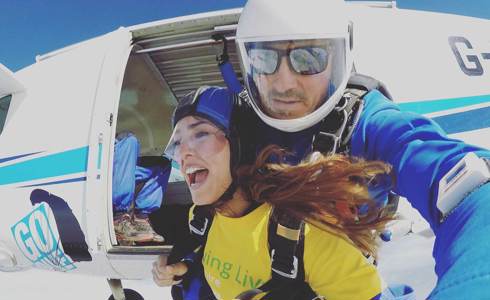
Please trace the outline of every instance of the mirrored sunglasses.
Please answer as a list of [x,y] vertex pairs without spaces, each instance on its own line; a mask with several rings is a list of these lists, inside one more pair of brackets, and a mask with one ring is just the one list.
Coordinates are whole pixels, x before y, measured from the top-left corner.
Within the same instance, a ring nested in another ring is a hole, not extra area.
[[252,48],[248,50],[249,59],[254,73],[264,75],[272,75],[278,70],[282,57],[286,56],[290,69],[299,74],[304,75],[314,75],[322,72],[327,68],[329,56],[327,49],[325,47],[315,46],[306,46],[289,49],[259,48]]

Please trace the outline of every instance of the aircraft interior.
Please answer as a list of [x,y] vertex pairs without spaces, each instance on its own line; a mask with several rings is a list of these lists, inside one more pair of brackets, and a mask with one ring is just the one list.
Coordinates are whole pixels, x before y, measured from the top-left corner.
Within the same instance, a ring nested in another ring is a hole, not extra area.
[[[179,27],[179,34],[169,34],[169,29],[164,25],[133,30],[133,47],[126,66],[116,119],[116,144],[121,139],[117,137],[131,135],[135,137],[139,145],[137,152],[137,160],[130,163],[136,163],[137,169],[149,170],[157,167],[166,171],[167,177],[156,186],[148,187],[153,175],[143,180],[136,175],[135,181],[132,177],[134,172],[128,171],[129,156],[135,153],[121,152],[115,147],[113,170],[113,206],[117,200],[117,194],[131,193],[131,206],[129,212],[131,226],[135,225],[139,207],[138,201],[143,202],[150,199],[137,199],[143,197],[161,197],[161,208],[153,211],[149,217],[150,223],[157,236],[163,235],[163,239],[154,238],[141,234],[136,238],[125,236],[118,225],[120,215],[114,209],[112,215],[117,243],[112,251],[143,252],[151,252],[168,253],[177,233],[172,227],[186,225],[180,222],[187,222],[187,207],[192,203],[189,192],[177,165],[165,157],[163,153],[171,134],[171,120],[173,109],[181,97],[202,85],[212,85],[225,86],[216,58],[224,46],[224,40],[215,40],[212,36],[216,34],[226,38],[228,53],[234,70],[240,79],[239,64],[234,41],[234,36],[238,14],[223,15],[222,26],[216,26],[216,19],[211,22],[206,17],[193,23],[181,23],[183,27],[189,27],[187,31]],[[178,224],[165,222],[171,216],[174,220],[176,214],[181,214]],[[156,188],[162,190],[164,194],[152,193]],[[123,160],[123,169],[115,166]]]

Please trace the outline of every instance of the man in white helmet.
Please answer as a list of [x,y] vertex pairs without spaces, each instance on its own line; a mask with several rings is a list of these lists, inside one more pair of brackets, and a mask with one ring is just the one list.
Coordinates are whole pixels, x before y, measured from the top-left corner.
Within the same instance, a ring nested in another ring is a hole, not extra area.
[[[244,80],[248,93],[246,100],[261,120],[254,131],[260,133],[253,142],[259,149],[268,144],[277,144],[293,152],[288,162],[295,163],[314,150],[325,152],[341,152],[370,159],[382,160],[391,164],[397,180],[394,192],[407,198],[430,224],[436,235],[434,251],[438,284],[431,295],[431,299],[445,299],[465,293],[464,299],[487,299],[490,280],[490,264],[485,254],[490,250],[489,221],[482,214],[490,208],[490,190],[488,166],[489,151],[448,138],[441,128],[431,120],[415,114],[402,112],[388,99],[389,95],[379,82],[353,73],[352,43],[353,37],[343,0],[249,0],[243,10],[239,21],[236,38]],[[384,196],[373,191],[375,198],[383,200]],[[469,268],[467,262],[477,262]]]
[[283,131],[296,132],[316,124],[331,112],[342,97],[352,70],[349,24],[345,14],[345,9],[343,1],[310,0],[305,2],[301,1],[249,1],[242,12],[238,26],[236,39],[240,54],[245,83],[250,93],[253,107],[262,120],[269,125]]

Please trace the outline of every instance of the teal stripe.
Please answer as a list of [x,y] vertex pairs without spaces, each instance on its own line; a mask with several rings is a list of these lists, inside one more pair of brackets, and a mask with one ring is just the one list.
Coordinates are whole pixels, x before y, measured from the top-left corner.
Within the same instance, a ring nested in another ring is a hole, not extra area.
[[445,99],[431,100],[424,100],[420,101],[412,102],[399,103],[400,109],[404,111],[410,111],[415,112],[421,114],[426,114],[436,112],[468,106],[489,102],[490,102],[490,95],[483,95],[477,96]]
[[88,147],[84,147],[76,149],[37,158],[0,168],[0,185],[2,185],[28,181],[76,173],[86,172],[88,161]]
[[103,144],[99,143],[98,148],[98,153],[97,168],[98,169],[100,170],[101,165],[102,153],[102,145]]

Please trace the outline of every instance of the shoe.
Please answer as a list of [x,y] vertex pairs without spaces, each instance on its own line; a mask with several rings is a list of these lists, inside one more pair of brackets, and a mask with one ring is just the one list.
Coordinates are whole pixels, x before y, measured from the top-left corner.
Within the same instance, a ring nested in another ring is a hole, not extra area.
[[120,243],[126,245],[131,244],[135,242],[148,242],[153,241],[153,234],[145,230],[141,230],[136,226],[132,223],[131,216],[127,213],[116,213],[114,219],[114,227],[117,239]]
[[120,233],[124,232],[124,228],[128,226],[127,223],[129,222],[130,224],[131,219],[130,215],[128,213],[116,212],[114,215],[114,229],[115,231]]
[[133,224],[138,231],[146,232],[151,234],[153,236],[152,241],[155,242],[164,242],[164,237],[156,233],[153,229],[149,221],[149,219],[147,215],[143,214],[135,214],[133,222]]

